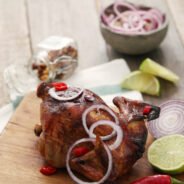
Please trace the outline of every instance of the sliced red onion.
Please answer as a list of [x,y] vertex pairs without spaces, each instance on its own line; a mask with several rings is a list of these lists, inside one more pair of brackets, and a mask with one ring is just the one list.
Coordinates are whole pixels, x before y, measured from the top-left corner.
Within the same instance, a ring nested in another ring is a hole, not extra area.
[[129,23],[131,26],[130,32],[131,31],[140,31],[143,27],[145,23],[143,20],[139,20],[136,22],[135,22],[131,19],[133,19],[133,16],[129,18]]
[[180,100],[170,100],[160,106],[161,110],[161,112],[159,118],[149,122],[148,124],[148,128],[150,132],[155,138],[159,138],[167,135],[176,134],[180,134],[184,135],[184,101]]
[[140,15],[136,12],[132,13],[131,13],[128,18],[128,22],[130,23],[133,28],[135,26],[139,23],[143,21],[140,21]]
[[138,11],[125,11],[125,12],[121,14],[121,18],[127,17],[127,22],[126,22],[129,26],[129,31],[138,31],[143,27],[144,23],[144,22],[145,21],[141,20],[141,16],[139,15]]
[[[152,20],[153,20],[158,24],[156,28],[159,28],[162,24],[162,22],[156,15],[152,14]],[[148,15],[149,17],[149,12]],[[150,16],[151,18],[151,15]]]
[[108,24],[116,17],[112,14],[108,16],[104,13],[106,12],[102,12],[101,17],[102,18],[104,23],[108,25]]
[[149,20],[149,24],[151,24],[151,28],[148,30],[145,29],[145,27],[144,28],[146,31],[150,31],[155,29],[161,26],[160,22],[155,19],[155,18],[148,15],[144,15],[143,17],[144,23],[145,21],[144,26],[147,26],[146,25]]
[[121,6],[125,7],[130,10],[135,10],[133,11],[137,10],[136,7],[129,3],[123,0],[117,0],[114,4],[113,9],[117,16],[118,15],[122,13],[123,12],[119,12],[118,7]]
[[[117,117],[113,111],[111,109],[104,105],[93,105],[91,106],[84,111],[82,115],[82,120],[83,126],[87,134],[90,135],[90,132],[87,126],[86,118],[89,112],[90,112],[95,109],[99,110],[100,109],[107,111],[110,115],[114,118],[116,126],[117,125],[119,125],[119,121]],[[114,130],[112,133],[106,136],[104,136],[103,135],[102,140],[108,140],[112,138],[112,137],[116,135],[116,131]]]
[[[164,16],[158,9],[154,8],[152,8],[148,10],[144,10],[140,9],[136,6],[129,3],[128,2],[119,0],[120,1],[116,1],[113,5],[113,9],[114,13],[118,16],[116,16],[109,21],[106,21],[106,24],[110,30],[111,30],[118,33],[131,34],[135,34],[140,33],[138,34],[143,34],[150,31],[157,29],[163,24],[164,20]],[[121,6],[122,6],[128,9],[122,12],[121,12],[117,9]],[[104,10],[102,14],[103,15],[105,15]],[[148,23],[149,23],[149,27],[146,27]],[[118,23],[120,20],[120,25],[118,25]]]
[[[145,11],[140,10],[142,11],[126,11],[116,17],[109,25],[111,28],[123,31],[130,32],[135,32],[148,31],[158,28],[156,27],[160,27],[162,23],[161,22],[155,15]],[[143,27],[147,24],[147,20],[149,20],[151,25],[151,29],[147,30],[144,30]],[[122,27],[117,25],[116,24],[117,21],[121,21],[123,25]],[[129,18],[128,19],[128,20],[125,19]],[[136,20],[133,19],[137,18],[136,19]]]
[[75,146],[81,143],[88,142],[95,142],[95,139],[89,138],[84,138],[82,139],[81,139],[75,142],[69,149],[68,154],[67,152],[66,163],[66,167],[69,174],[72,179],[78,184],[100,184],[107,180],[111,173],[112,169],[113,162],[112,161],[112,155],[108,147],[104,144],[105,151],[107,152],[108,160],[108,165],[106,174],[98,181],[94,182],[87,182],[82,180],[75,176],[70,167],[69,161],[70,163],[70,157],[71,153]]
[[[99,121],[98,121],[91,125],[90,129],[89,130],[89,136],[92,138],[96,138],[96,136],[93,132],[96,127],[102,125],[110,126],[111,127],[116,131],[117,135],[116,139],[114,143],[110,145],[108,145],[109,149],[113,150],[117,148],[118,148],[121,143],[123,139],[123,132],[120,126],[116,125],[114,122],[107,120],[101,120]],[[100,136],[100,137],[103,141],[104,136]]]
[[116,22],[120,20],[123,22],[126,22],[124,19],[118,16],[113,20],[109,23],[109,25],[110,27],[118,30],[122,30],[122,27],[116,25]]
[[161,22],[165,21],[164,20],[163,14],[157,9],[155,8],[153,8],[148,11],[153,14],[154,14],[158,17]]
[[80,89],[77,94],[76,94],[72,96],[67,97],[59,96],[60,95],[61,95],[68,92],[68,90],[62,91],[56,91],[54,87],[52,88],[50,88],[48,93],[54,98],[60,101],[67,101],[75,99],[80,96],[83,92],[83,89]]
[[160,19],[157,19],[159,18],[154,15],[156,14],[154,14],[149,11],[140,10],[136,12],[140,15],[142,22],[143,20],[145,24],[147,22],[144,20],[149,20],[153,25],[153,29],[155,29],[161,26],[162,22],[161,23]]

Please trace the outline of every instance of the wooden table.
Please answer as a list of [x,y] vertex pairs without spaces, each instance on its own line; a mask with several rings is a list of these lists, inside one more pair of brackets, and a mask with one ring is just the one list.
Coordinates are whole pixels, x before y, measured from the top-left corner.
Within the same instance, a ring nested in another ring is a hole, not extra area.
[[[165,40],[158,49],[148,54],[139,56],[128,56],[116,53],[110,47],[106,45],[100,33],[97,10],[97,5],[95,0],[15,0],[0,0],[0,71],[0,86],[1,90],[0,107],[8,101],[8,97],[7,92],[4,88],[2,73],[5,67],[12,63],[26,63],[34,52],[38,42],[51,35],[64,35],[72,37],[78,41],[80,58],[79,65],[81,69],[107,62],[112,59],[122,57],[126,59],[128,64],[132,70],[136,69],[144,57],[149,57],[153,59],[176,72],[181,77],[181,81],[177,87],[167,82],[161,81],[162,85],[162,94],[160,98],[155,97],[145,96],[145,100],[158,104],[167,99],[180,98],[182,99],[184,95],[184,49],[183,45],[184,41],[184,21],[184,0],[131,0],[139,3],[143,2],[146,4],[158,7],[167,12],[170,20],[170,25],[169,32]],[[110,2],[110,0],[101,0],[104,5]]]

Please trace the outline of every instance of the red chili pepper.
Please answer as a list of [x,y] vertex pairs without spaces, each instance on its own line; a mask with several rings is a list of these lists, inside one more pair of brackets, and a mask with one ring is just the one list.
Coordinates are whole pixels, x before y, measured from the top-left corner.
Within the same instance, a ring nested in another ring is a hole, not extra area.
[[152,107],[148,105],[144,107],[143,111],[143,115],[147,115],[151,112],[152,108]]
[[77,157],[78,157],[82,156],[88,152],[89,152],[89,149],[86,147],[78,147],[74,149],[73,150],[73,154]]
[[69,89],[68,88],[67,84],[63,82],[53,82],[52,85],[55,89],[57,91],[61,91]]
[[40,170],[41,173],[48,176],[51,175],[55,174],[57,170],[55,167],[49,166],[43,166]]
[[132,184],[184,184],[184,182],[180,181],[170,177],[169,175],[152,175],[154,176],[150,176],[139,179],[131,183]]

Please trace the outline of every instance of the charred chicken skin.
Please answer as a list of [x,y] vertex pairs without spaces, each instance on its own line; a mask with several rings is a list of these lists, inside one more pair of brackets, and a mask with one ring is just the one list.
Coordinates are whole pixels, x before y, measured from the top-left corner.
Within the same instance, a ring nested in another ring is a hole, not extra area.
[[[96,122],[102,120],[106,120],[114,122],[115,118],[119,123],[119,127],[123,133],[123,137],[120,144],[116,149],[110,150],[112,155],[113,164],[111,173],[108,179],[109,181],[113,181],[122,175],[127,173],[138,159],[142,157],[147,137],[147,129],[145,125],[145,120],[149,121],[153,119],[158,118],[160,111],[159,107],[154,106],[143,102],[130,100],[123,97],[115,97],[113,100],[114,105],[117,107],[117,111],[112,109],[96,94],[89,90],[85,89],[77,96],[73,99],[59,100],[53,97],[50,92],[53,87],[52,83],[41,83],[37,90],[37,96],[42,99],[40,110],[41,118],[41,125],[42,131],[39,138],[38,143],[39,150],[41,154],[49,164],[55,167],[60,168],[66,167],[66,157],[69,149],[73,143],[80,139],[89,137],[85,130],[82,122],[84,113],[88,109],[92,106],[96,105],[98,108],[98,105],[105,106],[111,112],[116,116],[114,116],[104,109],[97,108],[92,109],[86,116],[86,122],[88,127],[89,127]],[[100,136],[104,136],[109,135],[112,131],[111,127],[104,125],[96,127],[94,131],[96,138],[94,145],[92,145],[85,143],[82,145],[87,147],[89,151],[84,154],[76,156],[72,154],[70,161],[71,169],[92,181],[97,181],[101,179],[106,172],[107,166],[107,157]],[[69,88],[59,94],[63,95],[64,93],[71,97],[76,88],[69,87]],[[111,145],[117,137],[115,136],[109,140],[103,142],[107,145]]]

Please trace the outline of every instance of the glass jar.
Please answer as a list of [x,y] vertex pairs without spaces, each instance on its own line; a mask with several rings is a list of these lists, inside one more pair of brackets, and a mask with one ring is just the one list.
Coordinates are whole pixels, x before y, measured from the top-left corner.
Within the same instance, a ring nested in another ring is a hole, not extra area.
[[7,86],[6,91],[9,95],[12,102],[17,105],[25,94],[29,93],[31,91],[36,90],[38,84],[42,81],[48,81],[59,80],[64,79],[70,76],[74,71],[77,66],[78,60],[78,53],[76,44],[74,40],[70,38],[54,36],[51,36],[46,39],[38,44],[38,48],[36,52],[29,62],[26,61],[24,64],[11,64],[5,69],[3,74],[4,78],[4,82]]
[[31,60],[31,69],[37,76],[41,81],[49,81],[65,79],[69,77],[74,71],[77,66],[78,62],[78,54],[77,45],[75,41],[73,39],[65,37],[52,36],[47,38],[38,44],[38,49],[36,53]]

